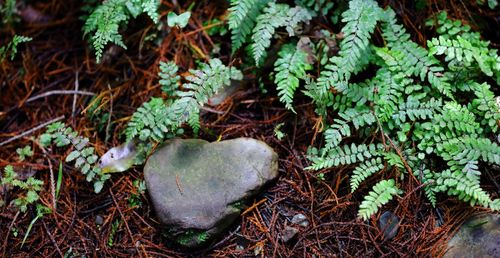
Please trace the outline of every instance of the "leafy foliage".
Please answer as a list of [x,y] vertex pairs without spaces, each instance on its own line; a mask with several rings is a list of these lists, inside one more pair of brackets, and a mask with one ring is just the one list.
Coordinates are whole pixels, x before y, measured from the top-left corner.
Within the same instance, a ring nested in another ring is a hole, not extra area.
[[364,199],[360,206],[358,217],[363,218],[361,219],[366,220],[371,216],[377,212],[380,207],[388,202],[392,199],[394,195],[400,194],[403,192],[396,187],[394,179],[387,180],[383,180],[377,183],[369,193]]
[[139,14],[146,13],[156,24],[159,20],[159,15],[157,10],[160,2],[157,0],[134,0],[130,1],[124,0],[107,0],[93,10],[86,20],[83,30],[85,35],[89,34],[93,34],[89,40],[94,48],[96,53],[96,59],[99,62],[103,54],[103,50],[108,43],[113,43],[126,49],[126,47],[119,32],[120,27],[128,21],[131,17],[136,18]]
[[247,42],[247,38],[251,33],[256,21],[256,19],[261,13],[262,8],[268,4],[269,0],[231,0],[231,6],[229,9],[230,13],[228,19],[229,28],[231,31],[232,49],[233,53],[240,48],[243,44]]
[[70,162],[74,161],[74,167],[79,170],[85,175],[88,182],[93,182],[94,186],[94,192],[99,193],[102,189],[104,184],[110,177],[109,175],[102,173],[101,169],[96,165],[98,158],[93,147],[88,147],[89,139],[78,135],[71,127],[66,127],[62,122],[57,122],[47,126],[46,132],[40,136],[41,145],[48,146],[55,142],[57,147],[65,147],[71,144],[73,146],[74,150],[67,155],[66,162]]
[[1,185],[4,187],[10,186],[13,187],[17,187],[26,192],[26,194],[19,196],[13,200],[13,204],[23,213],[27,211],[28,205],[32,204],[39,200],[39,193],[42,189],[43,181],[33,178],[35,177],[30,176],[25,180],[20,180],[17,175],[12,166],[8,165],[9,166],[4,167],[4,174],[1,180]]
[[[168,137],[173,137],[176,131],[182,124],[187,123],[191,126],[196,133],[200,128],[200,108],[214,95],[222,88],[230,85],[232,79],[241,80],[242,76],[241,72],[235,69],[224,66],[219,59],[211,59],[208,64],[197,70],[190,70],[191,75],[185,77],[186,82],[183,86],[184,91],[175,89],[180,78],[170,71],[167,75],[163,70],[158,74],[162,79],[160,82],[168,94],[177,99],[167,102],[160,98],[154,98],[147,102],[134,113],[125,131],[128,142],[136,137],[145,142],[152,141],[159,142]],[[159,64],[174,70],[178,70],[172,62],[168,64]]]
[[333,8],[334,4],[332,1],[324,0],[296,0],[295,2],[296,4],[301,6],[306,7],[322,15],[325,15]]
[[10,58],[12,61],[17,53],[18,44],[28,42],[32,40],[32,38],[24,36],[14,35],[13,39],[6,45],[1,47],[0,50],[0,62],[5,60],[5,59],[8,55],[10,52]]
[[6,0],[1,3],[0,6],[0,16],[2,17],[1,20],[3,24],[7,24],[11,23],[14,19],[14,15],[16,7],[16,0]]
[[32,147],[28,145],[22,148],[17,148],[16,151],[17,155],[18,153],[19,159],[20,161],[24,161],[26,157],[30,157],[33,156],[33,152],[31,148]]
[[229,20],[229,27],[232,33],[233,51],[234,52],[247,42],[247,37],[250,36],[252,41],[251,48],[252,55],[256,64],[260,65],[266,55],[266,49],[270,47],[272,37],[275,33],[275,30],[283,26],[291,37],[296,33],[294,31],[299,23],[308,21],[313,18],[308,10],[299,6],[291,7],[287,4],[278,4],[273,1],[265,0],[244,0],[240,1],[232,0],[231,4]]
[[286,108],[295,112],[292,105],[293,103],[293,97],[297,88],[298,88],[300,79],[305,79],[307,70],[311,70],[312,66],[307,61],[307,53],[299,49],[293,44],[287,44],[282,46],[281,50],[278,52],[279,57],[274,64],[275,68],[274,69],[276,73],[274,80],[277,86],[278,92],[278,96],[280,97],[280,101],[284,103]]
[[[308,81],[306,87],[306,95],[312,98],[317,107],[317,113],[327,121],[332,121],[324,133],[325,141],[322,149],[310,148],[309,157],[312,163],[309,168],[316,170],[348,165],[356,165],[350,181],[352,191],[356,190],[364,180],[382,170],[397,175],[402,179],[404,174],[411,172],[424,183],[425,194],[434,206],[437,202],[437,193],[443,192],[474,205],[478,204],[495,210],[499,209],[499,201],[492,198],[480,185],[480,178],[483,167],[489,164],[500,164],[500,148],[497,143],[490,140],[498,130],[500,109],[490,85],[482,80],[486,75],[498,80],[498,69],[500,62],[496,50],[488,49],[489,43],[481,40],[480,35],[458,21],[451,21],[442,13],[428,24],[436,27],[439,35],[428,41],[429,51],[413,42],[403,26],[398,24],[394,10],[381,10],[374,1],[362,1],[352,0],[341,18],[345,25],[342,29],[343,37],[338,54],[330,57],[317,79]],[[360,206],[359,217],[365,220],[378,211],[379,207],[401,192],[396,188],[396,179],[385,179],[376,184]],[[379,21],[385,45],[380,47],[370,43],[370,38]],[[365,70],[367,66],[374,67],[376,71],[374,76],[361,82],[355,76]],[[444,62],[438,60],[439,56],[445,56]]]

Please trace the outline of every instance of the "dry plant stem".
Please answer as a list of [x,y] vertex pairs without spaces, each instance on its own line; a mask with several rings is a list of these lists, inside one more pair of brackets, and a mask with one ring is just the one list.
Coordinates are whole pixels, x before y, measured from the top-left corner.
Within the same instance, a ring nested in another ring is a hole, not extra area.
[[113,192],[112,191],[110,187],[109,191],[113,201],[124,223],[126,227],[128,233],[132,241],[137,252],[140,256],[141,257],[143,257],[140,251],[137,247],[136,242],[132,234],[127,221],[122,212],[117,202]]
[[53,168],[52,163],[50,159],[49,155],[45,148],[41,145],[40,145],[38,141],[32,141],[39,146],[43,153],[49,164],[50,177],[51,185],[52,202],[53,210],[57,209],[56,208],[56,201],[55,186],[55,182]]
[[75,88],[75,93],[74,93],[73,97],[72,112],[72,119],[74,119],[76,107],[77,97],[78,94],[76,92],[78,92],[79,88],[79,75],[78,70],[75,74],[75,84],[74,82]]
[[90,96],[95,96],[96,94],[92,92],[83,91],[67,90],[52,90],[54,91],[49,91],[36,96],[30,98],[26,100],[26,103],[31,102],[38,99],[53,95],[67,95],[76,94]]
[[2,256],[0,257],[5,257],[5,253],[7,246],[8,239],[11,229],[20,213],[20,211],[18,211],[15,215],[10,224],[6,233],[4,241],[3,246]]
[[48,229],[44,220],[42,218],[42,223],[51,241],[55,247],[60,256],[60,257],[64,257],[64,256],[59,247],[53,236]]
[[113,112],[113,95],[112,90],[110,85],[108,83],[107,87],[108,86],[110,97],[110,103],[109,114],[107,123],[106,128],[105,143],[107,143],[109,139],[109,134],[111,123],[111,119]]
[[31,134],[36,131],[41,129],[52,123],[62,120],[65,116],[63,115],[61,116],[60,116],[47,122],[41,124],[29,130],[22,133],[7,140],[0,143],[0,147],[1,146],[5,145],[11,142],[26,136]]

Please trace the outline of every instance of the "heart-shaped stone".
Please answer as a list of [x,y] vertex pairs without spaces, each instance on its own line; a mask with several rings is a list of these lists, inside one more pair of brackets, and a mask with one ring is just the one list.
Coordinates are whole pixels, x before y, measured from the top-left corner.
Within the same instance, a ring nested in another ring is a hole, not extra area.
[[278,155],[264,142],[249,138],[236,139],[210,143],[206,141],[197,139],[176,139],[168,141],[155,151],[146,164],[144,170],[146,183],[150,197],[160,221],[167,227],[169,235],[182,245],[191,247],[201,245],[220,233],[236,219],[241,211],[242,205],[247,199],[255,194],[268,182],[278,176]]

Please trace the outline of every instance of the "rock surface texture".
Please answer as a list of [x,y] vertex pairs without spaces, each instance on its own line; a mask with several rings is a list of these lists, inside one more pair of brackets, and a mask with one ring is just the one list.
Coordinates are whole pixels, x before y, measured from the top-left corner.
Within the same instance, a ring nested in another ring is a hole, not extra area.
[[239,138],[218,142],[210,143],[206,141],[197,139],[176,139],[168,141],[159,148],[148,160],[144,169],[146,185],[157,215],[160,221],[166,226],[167,234],[180,244],[189,247],[195,247],[203,244],[222,232],[237,218],[241,211],[244,202],[259,191],[266,183],[278,176],[278,156],[269,146],[258,140],[247,138]]
[[444,256],[446,258],[451,258],[466,257],[477,258],[500,257],[500,214],[487,214],[489,215],[478,216],[468,220],[459,230],[453,238],[448,242],[448,249]]

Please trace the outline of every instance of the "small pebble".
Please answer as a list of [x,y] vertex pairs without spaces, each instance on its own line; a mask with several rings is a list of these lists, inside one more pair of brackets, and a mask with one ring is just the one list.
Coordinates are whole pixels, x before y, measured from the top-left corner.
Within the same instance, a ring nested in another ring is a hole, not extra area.
[[282,237],[281,237],[284,242],[288,242],[290,240],[294,237],[296,236],[296,235],[299,231],[298,229],[293,227],[287,226],[286,226],[282,233]]
[[300,213],[294,216],[291,221],[294,224],[299,225],[303,227],[307,227],[309,224],[309,223],[306,216]]
[[96,225],[102,225],[104,221],[103,217],[99,215],[98,215],[95,217],[95,221]]
[[399,227],[399,219],[396,215],[389,211],[385,211],[381,216],[379,220],[379,227],[383,232],[384,237],[384,241],[390,240],[391,239],[397,234]]

